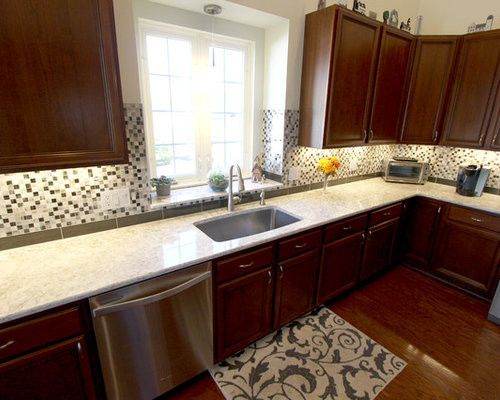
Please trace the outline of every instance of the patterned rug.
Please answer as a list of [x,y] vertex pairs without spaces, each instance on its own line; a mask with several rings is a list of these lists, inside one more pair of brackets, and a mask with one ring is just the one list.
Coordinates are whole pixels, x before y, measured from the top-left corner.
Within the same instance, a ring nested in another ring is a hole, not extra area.
[[296,320],[247,347],[247,348],[213,367],[210,373],[228,400],[329,400],[371,400],[406,366],[405,362],[391,353],[325,307],[320,307],[309,314]]

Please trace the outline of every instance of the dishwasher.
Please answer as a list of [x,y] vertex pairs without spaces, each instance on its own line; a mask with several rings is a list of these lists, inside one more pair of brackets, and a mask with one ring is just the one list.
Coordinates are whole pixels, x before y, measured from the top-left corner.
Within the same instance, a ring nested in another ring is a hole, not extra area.
[[89,300],[107,397],[108,400],[151,400],[211,367],[213,362],[212,302],[211,263],[204,263],[94,297]]

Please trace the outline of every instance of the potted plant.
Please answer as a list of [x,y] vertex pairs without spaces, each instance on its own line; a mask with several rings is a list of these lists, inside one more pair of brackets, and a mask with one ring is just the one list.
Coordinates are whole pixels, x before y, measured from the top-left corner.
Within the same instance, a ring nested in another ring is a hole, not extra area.
[[216,192],[220,192],[224,191],[228,187],[229,181],[229,179],[228,174],[223,171],[219,169],[211,171],[208,175],[208,184],[211,190],[215,191]]
[[163,197],[168,196],[170,195],[171,187],[172,184],[176,184],[177,183],[175,179],[173,178],[167,177],[164,175],[161,176],[156,178],[152,178],[150,181],[152,187],[156,187],[156,192],[159,197]]

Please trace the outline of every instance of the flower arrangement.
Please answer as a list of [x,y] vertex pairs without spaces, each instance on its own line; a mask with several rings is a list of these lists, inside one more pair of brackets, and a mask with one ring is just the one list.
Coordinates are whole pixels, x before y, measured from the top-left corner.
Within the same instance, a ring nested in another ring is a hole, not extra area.
[[161,197],[168,196],[170,195],[170,187],[172,184],[176,184],[177,182],[174,178],[166,177],[165,175],[161,175],[160,177],[150,179],[150,182],[152,187],[156,187],[156,191],[157,195]]
[[337,157],[324,157],[317,161],[318,167],[318,171],[322,171],[325,175],[324,180],[324,184],[323,189],[326,190],[327,186],[327,180],[329,175],[333,176],[336,174],[336,170],[342,165]]

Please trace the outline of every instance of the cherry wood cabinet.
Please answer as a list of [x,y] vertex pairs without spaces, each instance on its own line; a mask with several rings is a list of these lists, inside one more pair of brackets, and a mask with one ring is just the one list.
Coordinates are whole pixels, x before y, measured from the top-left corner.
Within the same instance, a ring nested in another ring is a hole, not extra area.
[[323,245],[322,250],[320,270],[320,275],[318,283],[318,291],[316,299],[316,304],[321,304],[352,288],[357,284],[359,275],[364,243],[366,235],[365,231],[366,223],[363,231],[352,234],[348,236]]
[[94,382],[100,382],[98,361],[95,353],[89,352],[89,344],[92,345],[89,320],[84,314],[85,302],[74,306],[19,323],[8,323],[0,326],[0,398],[5,400],[14,399],[95,399],[100,397],[101,393],[100,387]]
[[403,120],[413,56],[415,43],[415,37],[410,34],[384,24],[382,31],[381,42],[372,104],[370,121],[368,125],[366,141],[373,144],[388,143],[395,143],[399,138]]
[[240,277],[217,286],[217,327],[217,359],[221,360],[246,346],[269,332],[272,326],[272,319],[274,284],[274,271],[271,265],[263,269]]
[[492,142],[498,143],[494,136],[498,131],[498,114],[494,115],[494,111],[498,109],[498,105],[494,102],[500,100],[497,96],[500,84],[500,30],[465,35],[461,40],[458,59],[454,73],[454,82],[447,111],[444,130],[444,144],[451,146],[462,146],[476,148],[488,148]]
[[450,78],[455,59],[458,40],[457,36],[424,36],[417,39],[414,63],[410,83],[410,89],[406,106],[404,125],[401,135],[401,143],[430,144],[438,144],[441,134],[446,101],[450,83]]
[[483,212],[456,206],[448,205],[443,222],[440,227],[437,239],[437,248],[431,262],[431,272],[435,275],[485,297],[491,297],[496,286],[500,261],[500,217]]
[[387,268],[392,264],[394,245],[398,231],[399,215],[395,218],[393,218],[368,228],[362,264],[360,272],[360,276],[359,280],[362,281],[382,271]]
[[305,253],[278,263],[275,300],[274,327],[277,328],[310,311],[314,305],[319,257],[319,249],[314,249]]
[[405,216],[403,237],[401,243],[403,255],[403,263],[423,270],[427,270],[430,262],[433,248],[438,227],[444,204],[439,201],[418,197],[411,200],[408,204],[407,211]]
[[0,139],[0,173],[116,163],[126,163],[128,159],[120,81],[119,77],[112,0],[69,0],[33,1],[3,0],[0,4],[0,76],[0,121],[2,128]]

